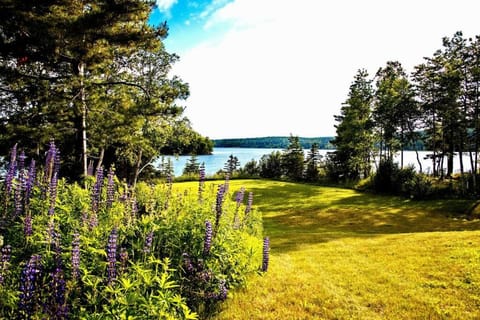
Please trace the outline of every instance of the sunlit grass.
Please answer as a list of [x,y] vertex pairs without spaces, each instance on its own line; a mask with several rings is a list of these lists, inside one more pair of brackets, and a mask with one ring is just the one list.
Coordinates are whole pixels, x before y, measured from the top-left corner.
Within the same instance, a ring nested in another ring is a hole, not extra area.
[[271,259],[269,271],[263,275],[253,277],[245,289],[230,293],[229,297],[217,319],[480,319],[480,221],[467,219],[463,214],[473,202],[465,200],[408,201],[402,198],[358,193],[352,190],[259,180],[231,181],[231,191],[243,186],[255,193],[254,204],[263,212],[265,233],[271,240]]

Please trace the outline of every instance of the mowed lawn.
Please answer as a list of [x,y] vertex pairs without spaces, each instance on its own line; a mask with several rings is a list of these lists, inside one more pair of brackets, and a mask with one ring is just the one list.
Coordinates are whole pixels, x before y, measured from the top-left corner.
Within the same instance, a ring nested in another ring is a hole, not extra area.
[[345,189],[261,180],[233,180],[229,190],[234,191],[243,186],[254,193],[254,205],[263,212],[265,234],[270,237],[271,244],[270,267],[266,274],[252,277],[246,288],[229,293],[229,297],[217,319],[480,319],[480,220],[469,221],[462,215],[474,202],[463,200],[410,201],[397,197],[372,195]]

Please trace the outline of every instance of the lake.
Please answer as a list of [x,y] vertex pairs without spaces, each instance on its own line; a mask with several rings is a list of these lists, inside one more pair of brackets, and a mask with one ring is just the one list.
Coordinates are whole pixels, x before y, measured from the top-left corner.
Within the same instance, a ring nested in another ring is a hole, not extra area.
[[[201,155],[197,156],[198,162],[205,164],[206,175],[212,175],[224,167],[230,155],[236,156],[242,166],[253,159],[258,161],[263,155],[269,154],[274,151],[281,151],[284,149],[250,148],[214,148],[212,155]],[[180,156],[176,157],[172,156],[164,156],[165,160],[169,158],[171,159],[174,166],[174,173],[176,177],[181,175],[190,156]],[[416,155],[414,151],[404,151],[404,166],[413,165],[417,171],[418,169],[418,164],[416,159]],[[426,155],[432,153],[429,151],[420,151],[419,156],[422,162],[423,172],[428,173],[432,171],[432,161],[428,159],[425,159]],[[464,153],[463,158],[465,171],[470,171],[470,162],[468,154]],[[459,172],[459,158],[457,155],[454,160],[454,170]],[[333,150],[320,150],[320,154],[324,156]],[[400,162],[400,154],[399,152],[395,158],[396,162]],[[157,160],[154,165],[158,167],[162,160]],[[305,148],[304,152],[307,154],[309,150]]]

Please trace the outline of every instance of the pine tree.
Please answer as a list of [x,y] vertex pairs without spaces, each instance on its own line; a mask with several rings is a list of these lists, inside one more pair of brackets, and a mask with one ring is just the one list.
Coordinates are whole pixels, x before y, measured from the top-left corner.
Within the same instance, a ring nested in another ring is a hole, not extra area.
[[289,139],[289,144],[283,152],[282,157],[282,167],[285,177],[294,181],[299,181],[303,179],[304,163],[304,152],[299,140],[299,137],[297,136],[290,135]]
[[341,114],[335,116],[335,120],[339,123],[336,126],[336,137],[330,142],[335,146],[336,150],[328,154],[327,165],[328,174],[333,180],[350,179],[356,179],[369,176],[371,172],[371,159],[374,145],[373,136],[373,123],[371,118],[373,97],[373,92],[372,81],[368,79],[368,74],[366,70],[358,70],[354,80],[350,87],[348,98],[341,108]]

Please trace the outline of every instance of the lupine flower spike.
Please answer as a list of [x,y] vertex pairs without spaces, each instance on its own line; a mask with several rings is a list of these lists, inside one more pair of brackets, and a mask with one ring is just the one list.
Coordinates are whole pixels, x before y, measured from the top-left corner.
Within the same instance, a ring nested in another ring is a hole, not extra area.
[[210,221],[208,220],[206,220],[205,225],[205,231],[204,248],[203,253],[204,255],[208,255],[210,251],[212,242],[212,226]]
[[114,199],[114,169],[111,167],[108,173],[107,178],[107,204],[106,202],[107,208],[110,208],[112,206]]
[[78,232],[73,233],[72,250],[71,262],[72,266],[72,276],[74,280],[79,278],[80,274],[80,236]]
[[203,162],[200,166],[199,171],[199,182],[198,197],[198,201],[201,203],[203,200],[203,193],[205,186],[205,166]]
[[128,256],[128,252],[126,248],[122,247],[120,251],[120,265],[119,274],[122,274],[126,272],[127,268]]
[[219,283],[219,292],[217,296],[217,300],[221,301],[225,301],[227,298],[228,290],[226,286],[226,282],[223,278]]
[[100,200],[102,192],[103,184],[104,173],[103,172],[103,168],[99,167],[97,171],[96,177],[96,181],[92,191],[92,211],[96,213],[98,211],[99,207]]
[[239,209],[242,203],[244,198],[245,188],[243,187],[237,192],[236,197],[236,208],[234,216],[233,225],[235,229],[239,227],[239,216],[238,218]]
[[23,269],[21,274],[19,291],[20,293],[18,305],[20,314],[20,318],[25,319],[30,319],[39,305],[38,301],[39,297],[37,297],[37,288],[39,279],[41,275],[41,255],[33,255],[27,264]]
[[118,233],[117,228],[114,228],[111,232],[109,238],[108,237],[107,254],[108,263],[107,268],[107,283],[110,284],[116,279],[116,261],[117,243]]
[[150,231],[147,235],[145,242],[144,248],[143,251],[145,253],[150,253],[153,241],[153,231]]
[[7,196],[10,194],[11,189],[13,180],[15,176],[17,165],[16,161],[17,153],[17,144],[15,144],[11,151],[11,156],[9,166],[5,180],[5,188]]
[[3,285],[3,284],[5,280],[5,276],[8,270],[8,268],[11,256],[11,247],[10,245],[6,245],[1,249],[0,264],[0,286]]
[[263,252],[262,267],[262,271],[265,272],[268,270],[269,262],[269,241],[269,237],[265,237],[263,243]]
[[248,218],[250,211],[251,213],[253,202],[253,193],[251,192],[249,192],[249,194],[246,208],[245,209],[244,219],[242,224],[244,225],[246,222]]
[[222,208],[223,204],[223,200],[225,193],[225,185],[221,184],[222,185],[219,185],[216,198],[216,202],[215,207],[216,217],[214,233],[215,235],[218,230],[220,218],[222,214],[223,209]]

